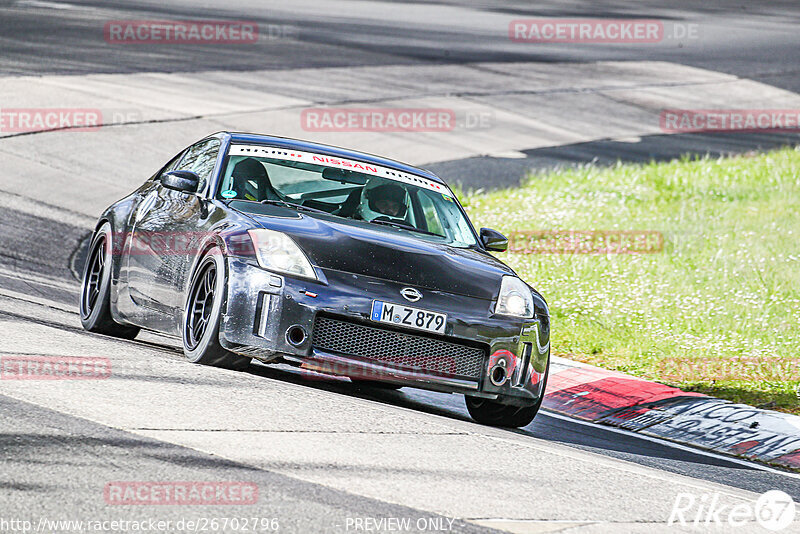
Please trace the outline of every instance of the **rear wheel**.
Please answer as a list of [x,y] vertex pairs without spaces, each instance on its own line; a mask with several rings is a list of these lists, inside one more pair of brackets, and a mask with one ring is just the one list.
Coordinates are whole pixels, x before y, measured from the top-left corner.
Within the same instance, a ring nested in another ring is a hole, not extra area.
[[225,270],[221,252],[214,248],[203,257],[192,279],[185,309],[182,332],[184,352],[189,362],[235,370],[245,370],[249,365],[252,359],[231,353],[222,347],[219,342],[219,329],[222,305],[225,298]]
[[104,223],[92,238],[82,280],[80,307],[80,317],[83,328],[88,331],[126,339],[134,339],[139,332],[140,328],[120,325],[113,320],[110,309],[110,293],[112,236],[110,223]]

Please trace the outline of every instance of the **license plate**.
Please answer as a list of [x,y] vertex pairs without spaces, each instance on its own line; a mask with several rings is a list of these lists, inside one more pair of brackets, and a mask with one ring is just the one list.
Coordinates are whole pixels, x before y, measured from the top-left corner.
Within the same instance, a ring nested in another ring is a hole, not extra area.
[[386,323],[403,326],[410,328],[443,334],[445,330],[447,315],[411,307],[399,304],[391,303],[375,300],[372,305],[371,319],[376,322]]

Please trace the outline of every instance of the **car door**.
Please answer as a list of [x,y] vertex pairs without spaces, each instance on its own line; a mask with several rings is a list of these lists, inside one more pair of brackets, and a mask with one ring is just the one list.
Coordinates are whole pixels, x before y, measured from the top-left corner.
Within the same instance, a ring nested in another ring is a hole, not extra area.
[[168,189],[159,184],[142,203],[136,213],[132,228],[131,246],[128,258],[129,288],[132,300],[138,305],[149,309],[153,314],[151,327],[161,330],[173,330],[177,309],[182,308],[183,290],[188,270],[195,257],[197,245],[207,224],[208,210],[203,196],[215,169],[221,144],[219,139],[208,139],[194,145],[188,149],[173,170],[188,170],[196,173],[201,178],[197,194],[188,194]]
[[[144,297],[142,285],[149,278],[141,270],[144,263],[139,256],[147,249],[147,238],[140,233],[136,233],[137,222],[153,209],[154,205],[160,201],[161,185],[161,177],[168,172],[174,170],[186,154],[188,148],[181,151],[173,158],[142,187],[135,203],[135,207],[128,221],[128,234],[126,238],[121,260],[120,281],[124,291],[117,305],[120,312],[128,320],[145,327],[156,328],[156,325],[149,325],[146,320],[153,314],[146,307],[148,300]],[[130,284],[133,280],[135,287]]]

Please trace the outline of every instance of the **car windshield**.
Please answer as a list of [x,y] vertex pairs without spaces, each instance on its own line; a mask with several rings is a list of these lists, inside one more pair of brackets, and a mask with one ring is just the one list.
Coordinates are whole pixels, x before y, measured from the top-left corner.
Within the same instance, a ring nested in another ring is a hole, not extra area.
[[473,231],[450,190],[443,184],[418,176],[371,164],[305,152],[290,151],[268,147],[241,145],[233,145],[230,149],[224,175],[217,193],[217,198],[284,205],[302,211],[324,212],[329,215],[391,227],[429,241],[464,248],[477,245]]

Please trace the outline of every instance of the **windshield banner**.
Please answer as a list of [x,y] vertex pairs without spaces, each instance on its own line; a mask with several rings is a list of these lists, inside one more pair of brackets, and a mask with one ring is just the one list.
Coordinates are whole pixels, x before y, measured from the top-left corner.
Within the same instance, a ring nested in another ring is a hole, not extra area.
[[229,155],[234,156],[248,156],[300,162],[331,167],[363,173],[420,187],[437,192],[449,194],[449,189],[443,184],[415,175],[406,173],[374,164],[359,161],[313,153],[258,145],[247,145],[235,144],[230,146]]

